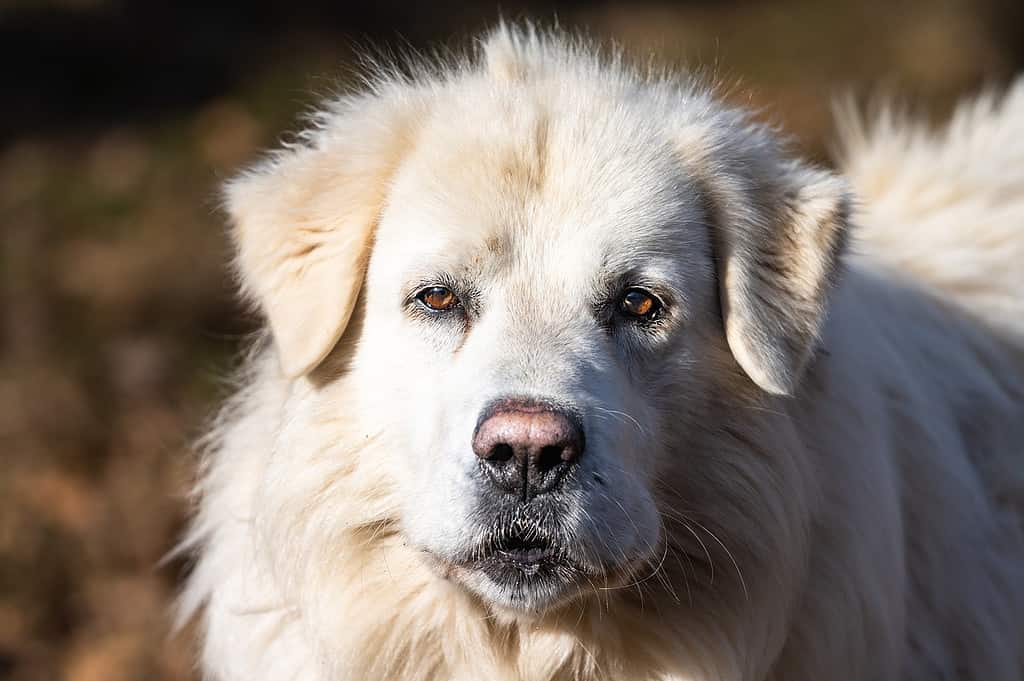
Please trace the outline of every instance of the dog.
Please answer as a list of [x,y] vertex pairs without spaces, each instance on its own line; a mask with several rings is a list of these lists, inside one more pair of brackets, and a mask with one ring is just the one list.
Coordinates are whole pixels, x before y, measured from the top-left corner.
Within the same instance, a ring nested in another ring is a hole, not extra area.
[[775,131],[717,100],[710,87],[686,76],[650,73],[577,37],[502,24],[454,63],[374,70],[361,91],[328,100],[296,139],[227,183],[224,194],[242,292],[265,315],[268,330],[245,365],[243,380],[205,440],[195,519],[182,547],[196,558],[181,599],[181,620],[200,614],[203,677],[216,681],[741,680],[821,681],[959,679],[1007,681],[1024,679],[1024,81],[961,105],[946,130],[932,131],[887,112],[870,125],[843,116],[839,172],[818,169],[794,157]]

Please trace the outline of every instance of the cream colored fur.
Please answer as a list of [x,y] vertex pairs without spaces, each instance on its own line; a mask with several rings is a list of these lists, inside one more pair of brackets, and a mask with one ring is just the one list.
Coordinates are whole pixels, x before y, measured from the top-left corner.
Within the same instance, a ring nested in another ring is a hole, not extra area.
[[[882,110],[867,127],[849,107],[840,111],[840,158],[843,174],[851,182],[862,204],[853,256],[888,264],[892,269],[939,290],[988,323],[1008,333],[1020,343],[1024,336],[1024,244],[1020,215],[1024,210],[1024,147],[1019,140],[1024,112],[1024,77],[1001,95],[989,92],[959,106],[946,126],[934,131],[888,109]],[[995,287],[977,282],[1000,281]]]
[[[405,76],[381,73],[364,92],[328,103],[295,147],[282,150],[230,183],[227,194],[243,290],[266,314],[271,332],[248,363],[243,383],[207,438],[194,525],[183,547],[198,558],[182,599],[181,619],[202,613],[201,668],[212,681],[740,680],[817,681],[961,679],[1024,680],[1024,83],[961,107],[949,129],[932,133],[890,116],[869,127],[847,126],[841,178],[793,161],[772,134],[685,78],[645,74],[565,37],[502,27],[485,40],[477,58]],[[559,397],[586,413],[587,451],[580,469],[606,478],[606,487],[587,487],[562,520],[598,573],[564,592],[521,603],[455,559],[487,529],[486,507],[477,504],[468,441],[482,404],[509,391]],[[595,296],[624,272],[660,289],[669,303],[667,320],[648,331],[595,322]],[[409,305],[415,286],[447,274],[474,282],[479,307],[465,323],[423,321]]]

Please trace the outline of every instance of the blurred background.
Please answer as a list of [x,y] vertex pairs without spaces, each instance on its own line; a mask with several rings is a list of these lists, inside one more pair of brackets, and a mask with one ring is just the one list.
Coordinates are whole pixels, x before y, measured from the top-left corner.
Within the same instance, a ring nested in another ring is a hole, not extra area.
[[[496,4],[378,2],[355,6],[325,1],[221,1],[0,0],[0,480],[0,679],[90,681],[181,680],[194,678],[189,635],[169,637],[166,613],[187,566],[182,560],[159,564],[184,525],[195,460],[188,446],[226,390],[224,380],[255,320],[236,305],[224,266],[228,254],[215,199],[218,183],[293,126],[296,113],[352,78],[354,58],[364,48],[457,47],[499,17]],[[805,154],[827,160],[830,97],[852,91],[864,101],[892,92],[937,121],[958,96],[987,84],[1000,85],[1024,68],[1024,3],[1019,0],[827,0],[535,3],[503,0],[499,11],[509,19],[532,17],[608,37],[670,65],[710,68],[729,87],[729,98],[753,106],[797,135]]]

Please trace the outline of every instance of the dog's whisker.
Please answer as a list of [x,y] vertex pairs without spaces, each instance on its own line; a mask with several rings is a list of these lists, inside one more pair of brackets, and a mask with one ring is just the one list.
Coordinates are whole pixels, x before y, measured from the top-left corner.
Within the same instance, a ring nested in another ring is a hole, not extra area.
[[606,414],[634,426],[637,431],[645,437],[649,435],[636,418],[623,411],[604,408],[598,405],[594,405],[593,408],[597,411],[599,416],[602,414]]

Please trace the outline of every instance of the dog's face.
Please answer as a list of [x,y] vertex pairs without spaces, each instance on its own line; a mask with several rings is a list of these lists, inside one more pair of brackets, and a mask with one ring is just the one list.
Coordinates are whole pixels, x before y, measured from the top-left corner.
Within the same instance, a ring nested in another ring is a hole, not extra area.
[[[685,416],[668,407],[700,400],[701,349],[716,318],[711,246],[699,192],[665,141],[631,130],[629,144],[615,144],[623,129],[582,130],[538,111],[523,113],[514,128],[452,131],[443,121],[466,112],[449,112],[424,127],[421,145],[399,169],[379,222],[366,283],[362,340],[352,371],[366,371],[376,400],[365,411],[391,416],[380,426],[394,437],[404,512],[401,524],[409,539],[458,580],[490,601],[511,608],[541,609],[588,581],[604,586],[609,575],[627,573],[660,550],[660,519],[652,489],[666,457],[662,422]],[[575,164],[564,150],[575,143],[593,151]]]
[[725,403],[792,388],[820,322],[822,299],[839,247],[844,198],[830,178],[783,162],[768,140],[726,115],[713,119],[696,103],[672,102],[663,91],[596,84],[590,97],[562,98],[558,84],[531,85],[522,68],[509,80],[485,74],[442,91],[389,93],[347,102],[318,142],[282,157],[235,183],[229,195],[244,282],[267,312],[285,371],[315,385],[303,408],[322,414],[345,413],[369,436],[387,444],[374,450],[395,499],[396,523],[406,543],[431,567],[500,610],[540,612],[569,598],[621,585],[663,558],[673,502],[688,486],[730,484],[707,466],[706,439]]

